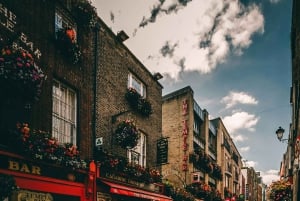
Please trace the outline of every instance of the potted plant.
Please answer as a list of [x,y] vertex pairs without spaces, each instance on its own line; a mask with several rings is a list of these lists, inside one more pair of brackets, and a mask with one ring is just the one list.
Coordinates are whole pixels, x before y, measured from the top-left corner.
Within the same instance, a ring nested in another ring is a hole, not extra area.
[[78,63],[80,61],[81,53],[79,46],[77,43],[76,38],[77,36],[76,31],[74,28],[70,27],[65,27],[67,28],[63,28],[57,31],[56,35],[57,37],[57,41],[59,46],[63,51],[63,52],[66,56],[71,58],[71,60],[73,63],[74,64]]
[[17,130],[15,133],[16,141],[15,139],[15,144],[17,144],[18,151],[23,154],[24,154],[33,159],[41,160],[46,162],[64,166],[69,167],[75,169],[87,169],[87,162],[81,159],[80,158],[80,153],[76,146],[70,143],[59,143],[57,139],[51,136],[51,133],[44,131],[34,129],[30,129],[28,123],[17,123]]
[[129,104],[131,108],[132,108],[138,112],[142,115],[148,117],[151,113],[152,115],[152,106],[150,102],[146,99],[141,96],[135,89],[130,87],[131,88],[128,88],[126,92],[125,97]]
[[138,142],[140,136],[137,128],[132,120],[125,120],[121,122],[120,122],[117,127],[114,134],[115,136],[114,135],[117,144],[124,148],[130,149],[136,146]]
[[77,2],[76,6],[73,7],[72,12],[76,18],[78,23],[83,27],[86,28],[92,28],[96,24],[97,16],[96,8],[93,5],[92,7],[91,1],[87,0],[81,0]]
[[133,88],[128,88],[126,92],[125,97],[129,104],[132,108],[137,110],[138,108],[139,101],[140,97],[140,94]]
[[147,100],[143,98],[139,99],[139,101],[138,111],[140,111],[140,112],[143,116],[147,116],[148,117],[151,113],[152,115],[152,107],[151,103]]

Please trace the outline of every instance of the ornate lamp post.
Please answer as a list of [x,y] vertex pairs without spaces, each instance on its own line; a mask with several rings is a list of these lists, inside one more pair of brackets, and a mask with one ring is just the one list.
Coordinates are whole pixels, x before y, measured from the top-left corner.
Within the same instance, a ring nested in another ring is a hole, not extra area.
[[280,126],[279,127],[276,131],[276,133],[277,137],[280,142],[287,142],[287,144],[289,139],[283,139],[282,140],[283,136],[285,130]]

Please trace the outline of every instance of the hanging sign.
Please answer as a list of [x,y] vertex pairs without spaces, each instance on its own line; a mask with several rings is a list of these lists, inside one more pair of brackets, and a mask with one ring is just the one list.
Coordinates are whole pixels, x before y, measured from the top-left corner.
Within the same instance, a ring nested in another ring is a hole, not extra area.
[[158,140],[157,145],[157,164],[163,164],[168,162],[168,139],[166,138],[162,138]]

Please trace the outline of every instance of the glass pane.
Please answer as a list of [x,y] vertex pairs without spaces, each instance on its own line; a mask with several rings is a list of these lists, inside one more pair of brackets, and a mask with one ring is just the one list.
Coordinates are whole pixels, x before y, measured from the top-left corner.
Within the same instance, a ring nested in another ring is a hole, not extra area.
[[76,142],[76,94],[70,89],[62,85],[57,82],[55,82],[53,88],[53,112],[52,133],[55,138],[57,138],[60,143],[71,143],[75,144]]

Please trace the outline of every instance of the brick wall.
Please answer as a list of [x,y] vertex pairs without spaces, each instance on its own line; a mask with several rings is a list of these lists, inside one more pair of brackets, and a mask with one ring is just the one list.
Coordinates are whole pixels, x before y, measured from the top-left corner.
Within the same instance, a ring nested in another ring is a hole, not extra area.
[[[36,128],[47,131],[51,131],[52,123],[52,87],[53,79],[56,79],[72,87],[78,93],[78,117],[77,115],[78,123],[78,144],[84,158],[91,158],[92,151],[91,148],[92,127],[91,123],[92,111],[92,79],[93,61],[91,45],[93,36],[90,30],[81,29],[79,24],[77,36],[79,44],[83,54],[84,60],[79,63],[74,65],[62,52],[56,45],[54,29],[54,22],[55,7],[58,6],[67,13],[69,12],[60,1],[45,1],[25,0],[21,2],[16,0],[3,0],[0,4],[14,13],[16,23],[13,31],[7,31],[2,24],[1,31],[1,35],[5,41],[12,40],[16,40],[23,32],[27,37],[27,42],[33,42],[34,49],[39,49],[42,54],[39,60],[34,59],[47,76],[47,80],[43,83],[42,93],[39,101],[32,106],[32,112],[30,118],[31,125]],[[5,13],[1,13],[1,20],[5,20]]]
[[[99,38],[99,66],[97,70],[97,113],[96,111],[97,121],[96,136],[104,139],[103,149],[112,153],[126,156],[126,151],[115,144],[112,135],[119,121],[127,119],[132,119],[135,121],[136,125],[147,137],[147,166],[151,167],[156,166],[156,142],[159,137],[161,137],[162,128],[161,115],[161,102],[162,86],[154,79],[152,75],[122,43],[117,40],[115,35],[102,23]],[[147,95],[146,99],[152,104],[153,113],[149,117],[145,117],[131,110],[129,104],[125,98],[125,94],[127,89],[128,75],[130,72],[134,75],[146,85]],[[116,122],[112,122],[112,116],[116,116]]]

